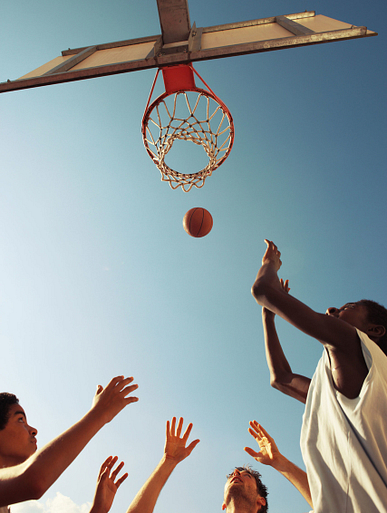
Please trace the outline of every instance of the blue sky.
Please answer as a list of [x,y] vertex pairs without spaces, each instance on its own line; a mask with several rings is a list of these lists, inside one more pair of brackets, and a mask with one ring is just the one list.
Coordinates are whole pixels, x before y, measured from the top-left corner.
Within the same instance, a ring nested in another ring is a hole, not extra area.
[[[202,439],[192,455],[173,473],[156,506],[155,513],[221,511],[224,477],[236,464],[253,463],[269,487],[270,513],[303,513],[309,507],[286,480],[267,467],[260,467],[242,449],[254,443],[247,431],[249,419],[257,419],[273,435],[281,450],[303,468],[299,445],[303,405],[270,388],[264,353],[260,310],[249,293],[265,249],[264,238],[274,239],[282,253],[281,277],[290,279],[291,293],[318,311],[366,297],[386,304],[386,66],[385,1],[339,3],[327,0],[306,4],[297,0],[225,3],[218,0],[189,2],[191,21],[202,27],[309,10],[380,33],[375,37],[196,63],[195,68],[228,106],[234,118],[236,136],[231,155],[200,190],[174,191],[164,182],[143,147],[139,125],[156,70],[149,70],[4,94],[0,95],[0,241],[0,336],[3,360],[0,389],[17,393],[32,425],[37,426],[40,447],[77,420],[89,408],[97,383],[106,384],[114,374],[134,375],[140,399],[104,428],[38,504],[13,507],[16,513],[59,513],[61,497],[71,502],[74,513],[83,512],[91,500],[100,463],[111,453],[125,460],[129,477],[118,493],[111,512],[123,512],[163,454],[165,421],[175,415],[194,423],[192,437]],[[66,1],[22,1],[9,3],[2,9],[0,57],[2,82],[22,76],[60,54],[61,50],[161,33],[155,0]],[[323,348],[280,320],[277,328],[293,370],[311,377]],[[200,205],[211,211],[215,223],[211,234],[201,239],[190,238],[181,227],[185,211]]]

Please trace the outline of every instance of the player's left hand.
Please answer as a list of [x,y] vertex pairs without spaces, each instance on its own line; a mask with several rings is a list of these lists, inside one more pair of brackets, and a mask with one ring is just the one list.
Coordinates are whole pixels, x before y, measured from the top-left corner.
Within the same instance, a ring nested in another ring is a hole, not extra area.
[[115,470],[113,470],[114,466],[118,460],[117,456],[113,457],[111,456],[105,460],[100,469],[97,481],[97,485],[92,508],[91,508],[90,513],[107,513],[111,507],[116,493],[119,487],[128,476],[127,472],[117,479],[119,473],[122,469],[124,465],[122,461]]

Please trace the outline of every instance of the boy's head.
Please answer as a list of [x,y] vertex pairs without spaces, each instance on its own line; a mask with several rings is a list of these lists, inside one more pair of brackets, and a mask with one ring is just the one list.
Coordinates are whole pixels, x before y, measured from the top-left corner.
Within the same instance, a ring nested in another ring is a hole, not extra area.
[[364,299],[357,302],[349,303],[346,304],[339,309],[333,307],[327,309],[327,314],[337,317],[345,321],[364,332],[381,348],[383,352],[387,355],[387,309],[381,305],[374,301]]
[[0,393],[0,430],[4,429],[8,421],[9,417],[9,411],[11,406],[20,403],[18,399],[14,394],[3,392],[5,393]]
[[37,450],[37,443],[36,438],[37,430],[28,425],[24,410],[20,405],[16,396],[8,393],[0,393],[0,467],[10,467],[22,463],[32,455]]
[[376,302],[371,300],[364,299],[358,302],[366,307],[368,316],[367,316],[369,323],[380,327],[380,334],[375,341],[387,356],[387,309],[383,306]]
[[224,502],[222,508],[224,511],[231,502],[235,505],[239,504],[243,507],[248,506],[249,510],[256,509],[256,513],[266,513],[268,508],[267,499],[268,492],[266,486],[262,483],[260,473],[247,466],[236,467],[232,473],[227,476],[227,480],[224,491]]

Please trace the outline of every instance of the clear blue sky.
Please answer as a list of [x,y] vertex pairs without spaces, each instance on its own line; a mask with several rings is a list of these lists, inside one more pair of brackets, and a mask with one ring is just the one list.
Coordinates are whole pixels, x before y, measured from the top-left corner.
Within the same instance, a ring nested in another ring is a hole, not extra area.
[[[60,513],[60,506],[49,503],[58,493],[74,502],[63,509],[68,513],[83,513],[92,497],[100,463],[111,453],[125,460],[129,477],[118,493],[111,512],[123,513],[163,453],[165,421],[176,415],[194,423],[193,437],[202,439],[190,458],[179,466],[163,491],[154,513],[220,513],[225,476],[236,464],[253,463],[270,489],[270,513],[303,513],[309,507],[294,489],[270,468],[260,467],[242,449],[254,443],[247,431],[249,419],[257,419],[273,435],[281,450],[303,468],[298,441],[304,406],[271,388],[264,353],[260,310],[249,293],[269,237],[277,243],[283,255],[282,277],[290,279],[291,293],[318,311],[367,297],[386,304],[386,24],[387,7],[383,0],[370,3],[322,0],[306,4],[298,0],[240,1],[234,5],[216,0],[190,0],[191,21],[201,27],[310,10],[380,33],[375,37],[199,63],[194,66],[232,112],[237,137],[229,159],[206,181],[204,188],[186,193],[164,184],[142,145],[140,122],[155,72],[150,70],[0,95],[0,336],[2,355],[0,389],[17,393],[32,425],[37,426],[40,447],[77,420],[89,407],[96,387],[118,374],[134,375],[140,400],[120,414],[91,444],[39,502],[12,508],[15,513]],[[155,0],[17,1],[3,6],[0,27],[1,82],[21,76],[60,54],[61,50],[161,33]],[[323,348],[281,321],[277,326],[293,370],[311,377]],[[182,228],[183,214],[194,206],[205,206],[214,216],[214,230],[204,239],[191,239]]]

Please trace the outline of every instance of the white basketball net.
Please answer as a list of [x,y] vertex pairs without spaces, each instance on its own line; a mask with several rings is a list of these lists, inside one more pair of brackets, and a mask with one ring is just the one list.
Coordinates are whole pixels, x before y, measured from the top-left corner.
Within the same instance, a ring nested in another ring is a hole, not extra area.
[[[200,188],[204,185],[205,179],[227,158],[233,143],[234,128],[231,114],[218,98],[207,91],[200,89],[193,91],[181,91],[171,94],[163,93],[150,107],[143,119],[143,136],[144,144],[149,154],[161,173],[163,181],[167,181],[174,190],[180,186],[187,193],[193,186]],[[166,156],[171,149],[175,140],[182,140],[189,141],[202,146],[209,159],[207,166],[195,173],[180,173],[170,168],[165,161]]]

